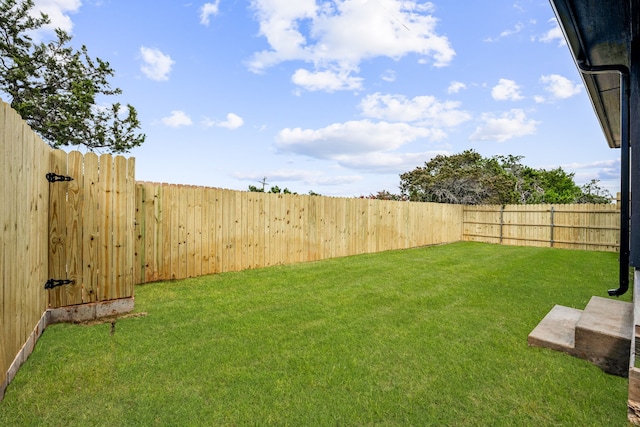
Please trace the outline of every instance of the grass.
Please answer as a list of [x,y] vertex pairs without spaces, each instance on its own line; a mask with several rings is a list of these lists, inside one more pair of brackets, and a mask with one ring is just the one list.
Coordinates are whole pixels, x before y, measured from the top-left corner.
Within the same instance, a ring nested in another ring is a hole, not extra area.
[[517,426],[626,426],[627,379],[607,375],[590,363],[551,350],[527,347],[527,335],[556,303],[583,309],[592,295],[606,296],[606,290],[617,286],[617,254],[460,243],[450,245],[391,252],[137,286],[136,311],[147,312],[148,316],[118,320],[112,335],[110,324],[87,326],[61,324],[49,327],[9,388],[0,408],[0,426],[290,425],[295,426],[362,425]]

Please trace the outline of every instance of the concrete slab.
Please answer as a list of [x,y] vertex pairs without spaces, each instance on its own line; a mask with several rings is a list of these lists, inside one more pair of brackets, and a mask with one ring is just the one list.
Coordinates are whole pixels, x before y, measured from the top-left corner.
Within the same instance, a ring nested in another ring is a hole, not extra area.
[[574,338],[576,325],[581,317],[583,312],[582,310],[559,305],[555,305],[551,310],[528,336],[528,345],[533,346],[547,348],[567,353],[573,355],[575,344]]
[[121,299],[113,300],[70,306],[62,307],[48,310],[50,317],[50,323],[79,323],[93,320],[109,316],[113,316],[130,312],[134,309],[134,297]]

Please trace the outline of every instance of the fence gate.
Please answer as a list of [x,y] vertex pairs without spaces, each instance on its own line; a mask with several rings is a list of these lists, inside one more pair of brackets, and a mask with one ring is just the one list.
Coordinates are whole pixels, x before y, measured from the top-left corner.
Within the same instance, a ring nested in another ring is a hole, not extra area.
[[50,182],[49,217],[49,279],[44,286],[49,290],[49,304],[51,308],[131,297],[133,293],[135,182],[134,159],[104,154],[99,157],[93,153],[82,154],[76,151],[68,153],[60,150],[53,150],[50,160],[50,171],[46,177]]

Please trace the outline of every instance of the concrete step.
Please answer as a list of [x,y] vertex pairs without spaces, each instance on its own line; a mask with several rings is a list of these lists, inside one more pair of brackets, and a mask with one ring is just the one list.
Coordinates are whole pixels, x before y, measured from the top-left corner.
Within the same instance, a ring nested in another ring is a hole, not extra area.
[[633,324],[633,307],[631,303],[594,296],[583,310],[557,305],[547,314],[531,333],[528,338],[529,345],[534,346],[548,348],[590,361],[609,373],[624,376],[628,375],[630,350]]
[[528,344],[531,346],[548,348],[574,355],[575,341],[575,332],[576,326],[582,315],[583,311],[578,309],[563,306],[559,305],[555,305],[551,310],[528,336]]
[[633,304],[627,302],[594,296],[589,302],[576,326],[575,335],[575,346],[576,356],[588,360],[597,365],[607,372],[617,375],[628,376],[630,349],[633,330]]

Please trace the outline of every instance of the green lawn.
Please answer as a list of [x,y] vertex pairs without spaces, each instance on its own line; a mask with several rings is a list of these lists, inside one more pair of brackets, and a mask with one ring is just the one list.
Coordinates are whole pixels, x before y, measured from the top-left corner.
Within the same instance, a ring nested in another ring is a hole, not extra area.
[[55,325],[48,328],[0,403],[0,426],[288,425],[292,426],[367,425],[399,426],[418,425],[461,426],[515,425],[528,426],[626,426],[627,379],[607,375],[590,363],[553,351],[527,347],[527,335],[556,303],[583,309],[592,295],[606,296],[606,290],[617,286],[617,254],[463,243],[398,251],[144,285],[136,288],[136,310],[148,316],[117,320],[113,335],[111,325]]

